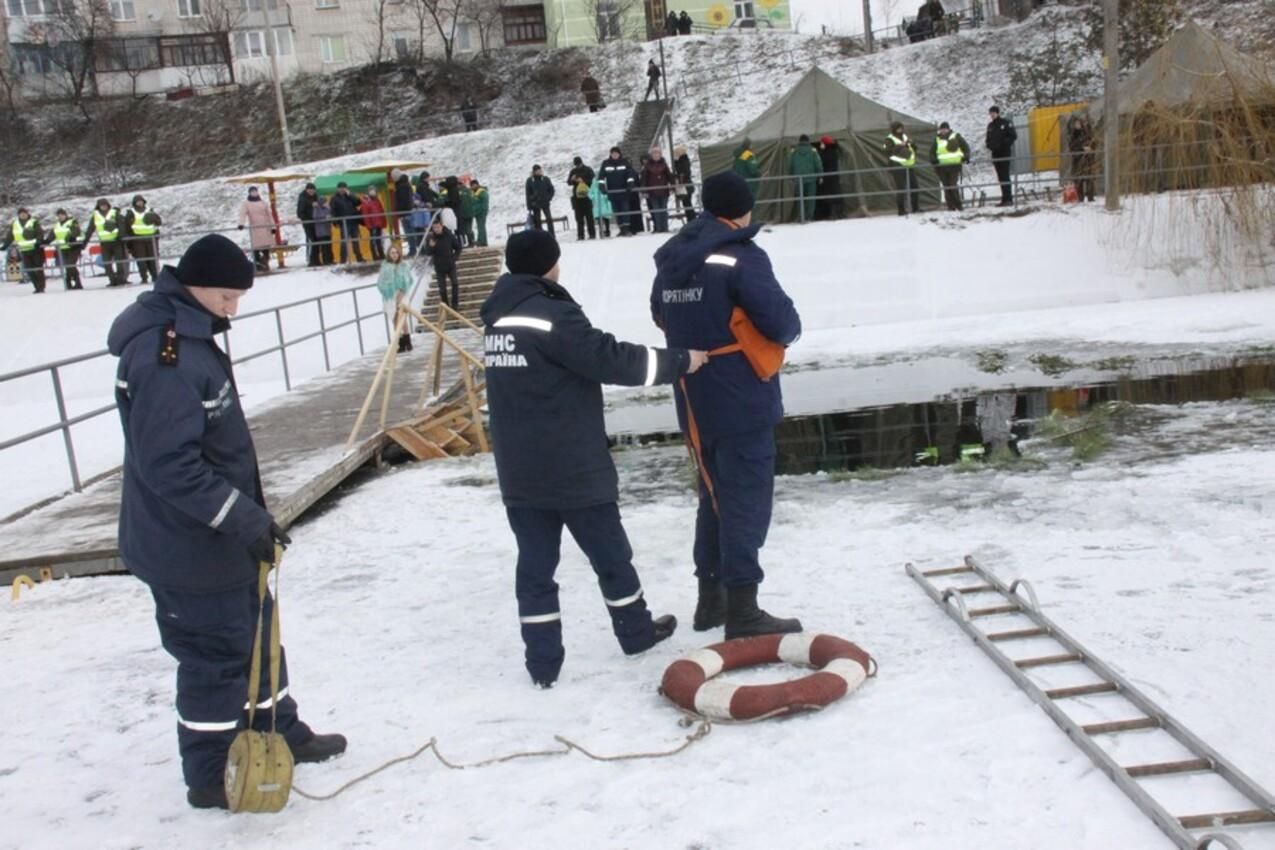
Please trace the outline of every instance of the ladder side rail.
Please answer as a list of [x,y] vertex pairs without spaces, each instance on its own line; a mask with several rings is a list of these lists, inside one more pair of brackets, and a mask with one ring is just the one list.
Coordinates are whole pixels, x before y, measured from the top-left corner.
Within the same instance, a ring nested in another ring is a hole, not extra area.
[[[1104,750],[1068,715],[983,634],[973,621],[963,620],[952,606],[945,603],[940,592],[913,565],[907,564],[906,571],[923,589],[983,650],[1067,735],[1090,759],[1092,763],[1100,769],[1182,850],[1196,850],[1197,842],[1180,824],[1178,820],[1157,802]],[[1024,613],[1030,616],[1030,610],[1024,607]]]
[[[1121,695],[1147,715],[1158,720],[1162,728],[1196,756],[1209,760],[1213,765],[1215,772],[1260,807],[1275,812],[1275,798],[1212,747],[1193,733],[1123,676],[1093,654],[1038,609],[1034,610],[1024,605],[1023,613],[1041,626],[1049,630],[1052,637],[1069,650],[1083,655],[1086,664],[1099,676],[1117,684]],[[1007,593],[1008,587],[997,577],[988,571],[971,556],[966,556],[966,562],[989,583]]]

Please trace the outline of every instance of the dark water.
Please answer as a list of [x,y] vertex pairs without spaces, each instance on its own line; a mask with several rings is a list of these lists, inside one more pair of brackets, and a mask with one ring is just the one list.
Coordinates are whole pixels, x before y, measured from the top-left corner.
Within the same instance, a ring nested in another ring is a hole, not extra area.
[[[1034,422],[1056,412],[1079,415],[1107,402],[1123,402],[1135,405],[1170,405],[1191,402],[1218,402],[1275,392],[1275,359],[1266,357],[1234,358],[1211,362],[1183,361],[1177,370],[1158,363],[1156,375],[1128,376],[1070,386],[1020,387],[953,393],[931,401],[879,405],[789,416],[776,427],[777,473],[786,474],[947,464],[985,456],[995,449],[1013,449],[1018,439],[1031,434]],[[627,444],[682,442],[680,433],[661,431],[636,435],[621,435],[619,442]]]

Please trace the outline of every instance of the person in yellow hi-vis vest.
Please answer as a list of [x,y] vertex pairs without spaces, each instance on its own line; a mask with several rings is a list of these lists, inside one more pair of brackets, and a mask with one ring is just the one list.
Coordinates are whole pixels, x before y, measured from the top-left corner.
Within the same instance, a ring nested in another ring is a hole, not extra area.
[[963,207],[959,185],[963,164],[970,159],[970,148],[966,140],[958,133],[952,131],[948,122],[943,122],[939,126],[931,157],[931,161],[943,187],[946,207],[949,211],[962,211]]
[[56,219],[50,231],[46,235],[44,244],[52,244],[55,248],[59,267],[62,271],[64,286],[66,290],[83,289],[78,266],[83,246],[81,227],[76,219],[70,216],[64,208],[58,208],[55,213]]
[[0,254],[6,254],[11,246],[16,246],[21,256],[23,273],[32,284],[36,295],[45,292],[44,255],[42,244],[43,234],[38,219],[33,217],[27,208],[20,208],[4,236],[4,240],[0,247]]
[[898,216],[906,216],[910,205],[911,212],[920,213],[919,190],[916,181],[915,169],[916,163],[916,148],[904,130],[903,123],[895,121],[891,124],[890,132],[884,145],[884,151],[890,163],[890,172],[894,183]]
[[108,287],[125,286],[128,280],[128,263],[122,235],[119,213],[106,198],[100,198],[96,203],[82,243],[87,244],[96,232],[100,243],[102,261],[108,280]]
[[122,216],[122,232],[128,252],[135,260],[140,277],[140,282],[144,284],[158,279],[158,239],[159,227],[162,222],[158,214],[148,208],[145,198],[139,194],[134,196],[131,206]]

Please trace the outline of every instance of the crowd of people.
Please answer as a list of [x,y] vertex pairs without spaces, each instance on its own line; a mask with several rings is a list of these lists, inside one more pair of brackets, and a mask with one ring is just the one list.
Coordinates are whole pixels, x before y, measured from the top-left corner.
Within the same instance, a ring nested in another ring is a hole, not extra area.
[[109,287],[121,287],[129,284],[130,258],[137,268],[140,284],[158,280],[158,243],[162,219],[147,203],[143,195],[137,194],[127,208],[117,209],[105,198],[99,199],[88,216],[86,229],[63,207],[55,211],[53,223],[46,228],[28,207],[19,208],[0,245],[0,254],[8,255],[12,249],[18,252],[22,275],[32,284],[35,294],[46,292],[46,250],[52,249],[57,269],[67,290],[84,289],[79,267],[83,253],[93,236],[97,236]]

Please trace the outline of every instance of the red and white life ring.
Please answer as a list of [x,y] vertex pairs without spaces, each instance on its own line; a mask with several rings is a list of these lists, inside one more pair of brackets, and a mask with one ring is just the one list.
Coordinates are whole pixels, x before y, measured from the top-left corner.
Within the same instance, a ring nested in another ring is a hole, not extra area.
[[[735,639],[697,650],[671,664],[665,671],[660,691],[681,708],[699,715],[721,720],[755,720],[824,707],[860,686],[866,678],[875,674],[875,662],[858,646],[843,639],[823,634],[798,633]],[[714,679],[720,672],[762,664],[779,662],[818,667],[818,671],[795,680],[765,685],[738,685]]]

